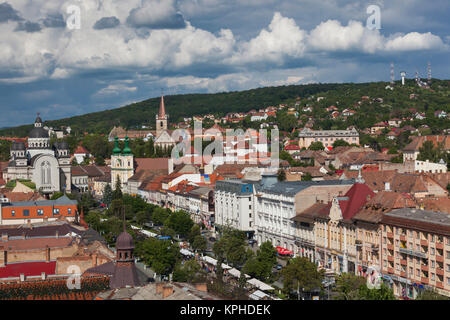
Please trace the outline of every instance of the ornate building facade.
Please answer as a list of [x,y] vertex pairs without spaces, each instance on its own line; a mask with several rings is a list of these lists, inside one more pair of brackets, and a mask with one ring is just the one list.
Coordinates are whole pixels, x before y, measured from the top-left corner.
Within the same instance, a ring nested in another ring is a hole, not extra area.
[[121,185],[121,190],[125,190],[127,186],[128,179],[134,175],[134,157],[128,145],[128,137],[125,137],[125,146],[123,150],[120,149],[118,143],[118,139],[116,136],[115,141],[115,145],[111,159],[111,187],[114,189],[117,183],[117,180],[119,180]]
[[71,192],[71,169],[69,145],[65,142],[56,142],[50,146],[50,138],[47,130],[42,127],[42,120],[38,115],[34,124],[34,128],[30,131],[28,139],[28,147],[22,142],[13,142],[10,151],[10,161],[4,175],[5,180],[25,179],[30,180],[36,184],[36,190],[39,190],[46,194],[49,194],[60,191]]

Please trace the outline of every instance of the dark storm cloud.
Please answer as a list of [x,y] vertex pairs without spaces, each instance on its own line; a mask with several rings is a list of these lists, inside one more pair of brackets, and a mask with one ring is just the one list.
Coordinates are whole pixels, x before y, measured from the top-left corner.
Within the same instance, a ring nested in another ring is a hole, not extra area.
[[120,23],[120,21],[117,17],[113,16],[111,17],[104,17],[99,20],[94,24],[93,28],[99,30],[104,29],[113,28],[117,27]]
[[20,16],[18,11],[13,8],[9,3],[5,2],[0,4],[0,23],[6,22],[10,20],[15,21],[20,21],[24,19],[20,17]]
[[25,22],[19,22],[18,26],[16,27],[15,31],[25,31],[30,33],[34,32],[38,32],[42,30],[42,28],[40,24],[35,22],[27,21]]
[[66,25],[66,23],[62,15],[63,14],[55,14],[53,15],[49,15],[45,18],[42,21],[43,25],[48,28],[64,28]]

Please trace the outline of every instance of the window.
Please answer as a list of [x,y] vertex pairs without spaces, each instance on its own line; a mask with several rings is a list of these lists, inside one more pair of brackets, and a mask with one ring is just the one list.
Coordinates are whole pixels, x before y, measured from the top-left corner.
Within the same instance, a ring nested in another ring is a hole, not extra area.
[[413,269],[411,266],[409,269],[409,273],[412,274],[413,274]]
[[447,264],[447,272],[450,272],[450,264]]
[[12,210],[11,213],[12,216],[15,217],[15,210]]
[[29,216],[29,210],[27,209],[23,209],[23,216]]
[[43,209],[37,209],[37,215],[39,216],[43,216]]
[[433,260],[432,259],[431,264],[432,268],[435,268],[435,261]]
[[431,280],[433,280],[434,282],[435,278],[435,274],[433,273],[431,273]]
[[435,255],[435,248],[431,248],[431,255]]
[[59,208],[54,208],[53,211],[53,215],[59,215]]
[[420,270],[418,269],[416,269],[416,276],[419,277],[420,275]]
[[68,208],[68,215],[71,215],[71,208]]
[[450,259],[450,251],[446,251],[446,258],[449,259]]
[[435,236],[433,235],[431,235],[431,242],[434,243]]

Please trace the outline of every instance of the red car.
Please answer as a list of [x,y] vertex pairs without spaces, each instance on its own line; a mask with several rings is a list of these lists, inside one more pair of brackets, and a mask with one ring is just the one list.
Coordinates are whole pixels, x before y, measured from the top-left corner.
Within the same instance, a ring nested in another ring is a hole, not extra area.
[[108,206],[106,204],[102,203],[100,205],[101,208],[105,208]]

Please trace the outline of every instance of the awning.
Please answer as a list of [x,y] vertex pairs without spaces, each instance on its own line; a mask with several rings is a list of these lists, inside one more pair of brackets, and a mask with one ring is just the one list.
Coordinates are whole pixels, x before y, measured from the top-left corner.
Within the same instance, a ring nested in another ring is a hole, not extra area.
[[[203,259],[206,262],[215,266],[216,266],[217,262],[217,260],[211,257],[207,256],[203,256],[202,260]],[[225,271],[226,270],[233,268],[223,263],[222,262],[222,267]]]
[[270,290],[274,290],[274,288],[262,282],[257,279],[254,278],[247,281],[247,283],[249,283],[263,291]]
[[278,253],[278,254],[285,255],[289,254],[293,254],[293,251],[289,250],[279,246],[277,246],[276,249]]
[[254,292],[249,296],[249,297],[254,300],[260,300],[266,297],[268,297],[270,296],[265,293],[259,290],[258,290]]
[[[238,270],[234,268],[231,269],[227,271],[227,272],[233,276],[237,278],[240,278],[241,274],[242,273]],[[250,278],[250,276],[246,274],[245,275],[246,278]]]
[[181,250],[180,248],[180,253],[186,256],[194,256],[194,253],[186,249],[182,248]]

